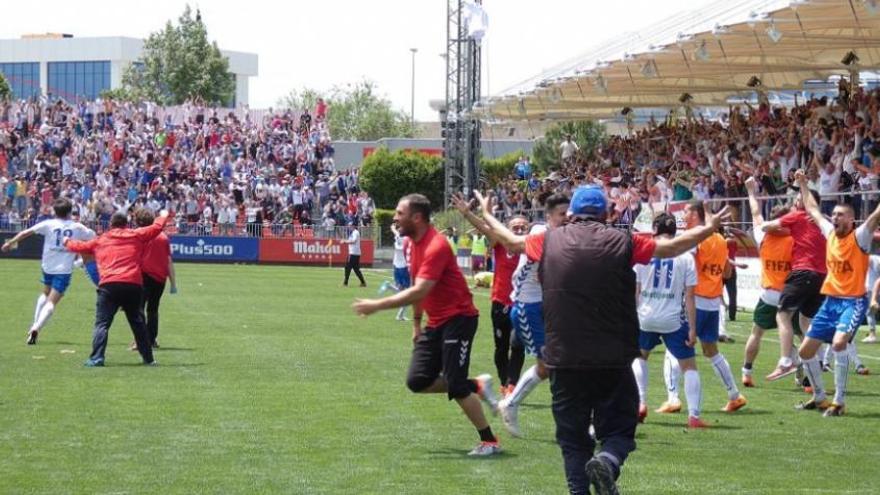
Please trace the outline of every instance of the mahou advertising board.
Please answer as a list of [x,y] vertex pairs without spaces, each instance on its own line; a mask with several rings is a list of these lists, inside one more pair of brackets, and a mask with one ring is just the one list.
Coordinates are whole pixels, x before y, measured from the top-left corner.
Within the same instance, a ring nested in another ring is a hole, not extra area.
[[[260,239],[259,256],[259,262],[328,265],[328,264],[341,265],[346,263],[348,256],[348,245],[336,239],[291,238],[283,239],[264,239]],[[374,244],[372,240],[361,240],[361,265],[372,265],[374,258]]]

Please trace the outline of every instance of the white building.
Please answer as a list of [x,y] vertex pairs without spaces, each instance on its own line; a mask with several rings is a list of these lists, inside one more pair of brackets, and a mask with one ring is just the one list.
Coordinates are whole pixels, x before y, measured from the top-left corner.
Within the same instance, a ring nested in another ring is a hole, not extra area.
[[[58,96],[70,101],[78,99],[94,99],[103,91],[121,86],[123,72],[128,65],[136,61],[142,53],[143,40],[129,37],[106,37],[76,38],[69,35],[49,35],[24,36],[20,39],[0,40],[0,70],[9,82],[15,98],[26,98],[40,94]],[[249,96],[249,78],[258,75],[258,58],[257,54],[221,50],[228,59],[230,71],[235,77],[235,105],[247,104]]]

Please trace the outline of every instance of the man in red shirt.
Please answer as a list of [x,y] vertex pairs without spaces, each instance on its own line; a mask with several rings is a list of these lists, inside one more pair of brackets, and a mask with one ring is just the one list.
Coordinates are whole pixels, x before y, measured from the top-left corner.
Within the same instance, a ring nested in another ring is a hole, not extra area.
[[[356,299],[352,307],[356,315],[367,316],[378,311],[413,305],[413,350],[407,380],[407,387],[415,393],[446,393],[450,401],[454,398],[479,433],[480,443],[468,454],[472,456],[490,456],[500,452],[500,447],[486,419],[480,401],[484,399],[494,411],[497,405],[489,375],[482,375],[473,380],[468,378],[468,373],[471,350],[478,324],[478,313],[467,284],[446,239],[434,229],[430,222],[431,206],[429,200],[421,194],[412,194],[402,198],[397,205],[394,220],[398,226],[400,234],[411,239],[410,273],[414,284],[409,288],[383,299]],[[423,330],[421,325],[423,313],[428,313],[427,325]]]
[[[519,260],[519,256],[508,252],[501,243],[491,242],[490,246],[495,260],[493,281],[491,291],[491,315],[495,348],[494,359],[502,393],[505,397],[514,389],[518,380],[524,363],[525,355],[525,348],[512,334],[512,322],[510,316],[512,302],[510,298],[513,289],[512,284],[512,277]],[[525,234],[529,228],[529,222],[525,217],[517,215],[508,220],[507,225],[514,233]]]
[[91,356],[84,364],[88,367],[104,366],[105,356],[109,330],[116,312],[122,307],[134,335],[138,349],[145,365],[155,365],[141,309],[143,278],[141,267],[145,246],[161,233],[168,219],[168,212],[163,210],[157,220],[151,226],[135,229],[128,228],[128,218],[125,212],[116,212],[111,218],[110,230],[98,237],[89,241],[76,241],[65,237],[63,244],[69,251],[80,254],[91,254],[95,256],[101,277],[97,293],[96,318],[93,339],[93,350]]
[[[159,315],[158,311],[161,298],[165,288],[166,280],[170,280],[170,294],[177,294],[176,279],[169,239],[163,232],[145,245],[142,264],[143,278],[143,298],[141,304],[141,310],[145,315],[145,322],[148,336],[148,340],[153,348],[159,348],[157,340],[159,320]],[[139,227],[147,227],[154,223],[154,215],[147,209],[141,209],[136,214],[136,221]],[[132,346],[133,350],[137,349],[135,341]]]
[[[774,381],[796,372],[797,366],[793,359],[793,332],[792,317],[795,311],[799,311],[799,328],[808,329],[813,318],[822,304],[824,297],[820,292],[827,272],[825,257],[827,241],[819,228],[804,207],[803,197],[799,194],[794,210],[778,219],[763,223],[761,228],[765,232],[777,232],[789,229],[793,242],[791,264],[792,270],[786,279],[785,284],[780,296],[776,318],[779,331],[781,357],[775,370],[765,377],[770,381]],[[818,193],[811,190],[815,202],[819,205],[820,199]]]

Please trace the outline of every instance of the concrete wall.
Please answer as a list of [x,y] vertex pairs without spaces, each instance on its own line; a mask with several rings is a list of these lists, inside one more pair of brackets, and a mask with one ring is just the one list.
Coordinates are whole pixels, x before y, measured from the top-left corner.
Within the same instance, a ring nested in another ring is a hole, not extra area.
[[[334,142],[335,154],[334,160],[337,169],[343,169],[360,166],[364,156],[364,149],[375,148],[385,146],[392,151],[403,149],[430,150],[439,154],[443,148],[443,139],[413,139],[389,138],[373,142],[354,142],[348,141]],[[482,140],[482,154],[488,158],[495,158],[511,152],[522,150],[527,153],[531,153],[534,141],[528,140]]]

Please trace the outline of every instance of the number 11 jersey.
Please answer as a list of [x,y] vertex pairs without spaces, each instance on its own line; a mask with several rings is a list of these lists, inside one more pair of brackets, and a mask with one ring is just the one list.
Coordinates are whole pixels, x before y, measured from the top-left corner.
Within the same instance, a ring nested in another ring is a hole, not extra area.
[[641,330],[650,332],[663,333],[670,333],[678,330],[686,319],[684,312],[684,296],[687,287],[697,286],[697,277],[694,260],[692,254],[686,253],[675,258],[667,259],[652,258],[651,262],[646,265],[638,265],[634,267],[640,290],[638,308],[638,314]]

